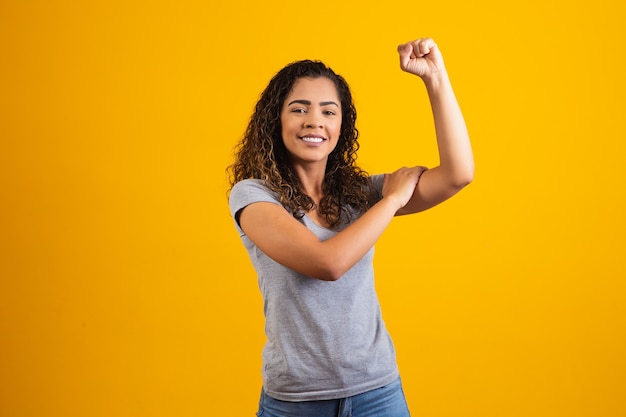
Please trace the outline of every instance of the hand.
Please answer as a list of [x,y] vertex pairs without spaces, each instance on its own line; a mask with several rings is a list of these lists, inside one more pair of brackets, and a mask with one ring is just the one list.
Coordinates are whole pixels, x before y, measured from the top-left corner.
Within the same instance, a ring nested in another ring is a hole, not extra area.
[[444,71],[445,69],[442,55],[433,39],[429,38],[422,38],[414,41],[399,45],[397,49],[400,57],[400,66],[403,71],[417,75],[423,79]]
[[383,198],[392,198],[396,200],[399,206],[398,209],[404,207],[410,200],[421,175],[428,168],[421,166],[418,166],[410,168],[403,167],[390,174],[385,174],[382,189]]

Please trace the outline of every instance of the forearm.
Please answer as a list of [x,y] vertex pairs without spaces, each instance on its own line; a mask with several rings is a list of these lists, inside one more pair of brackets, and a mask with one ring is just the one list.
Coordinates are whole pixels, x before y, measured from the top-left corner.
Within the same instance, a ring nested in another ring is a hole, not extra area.
[[440,163],[439,165],[424,172],[420,179],[410,200],[397,214],[409,214],[419,212],[430,208],[450,198],[473,180],[474,170],[474,164],[473,155],[465,122],[448,77],[444,69],[428,77],[422,77],[427,89],[433,113]]
[[338,279],[353,266],[370,250],[389,224],[399,208],[398,204],[388,198],[383,198],[348,227],[333,237],[321,243],[318,256],[320,271],[325,276],[321,279],[334,280]]
[[461,188],[472,181],[474,173],[474,161],[468,133],[464,119],[446,71],[444,70],[424,79],[431,105],[434,121],[440,161],[438,169],[442,178],[452,186]]

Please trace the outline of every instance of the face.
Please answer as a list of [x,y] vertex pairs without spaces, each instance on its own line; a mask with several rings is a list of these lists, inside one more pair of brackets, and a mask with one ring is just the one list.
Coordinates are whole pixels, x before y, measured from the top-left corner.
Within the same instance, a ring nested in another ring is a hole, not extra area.
[[284,101],[280,115],[283,141],[294,163],[299,164],[321,164],[325,167],[329,155],[336,146],[339,138],[342,120],[341,105],[335,85],[330,79],[323,77],[317,78],[300,78],[294,84],[292,90]]

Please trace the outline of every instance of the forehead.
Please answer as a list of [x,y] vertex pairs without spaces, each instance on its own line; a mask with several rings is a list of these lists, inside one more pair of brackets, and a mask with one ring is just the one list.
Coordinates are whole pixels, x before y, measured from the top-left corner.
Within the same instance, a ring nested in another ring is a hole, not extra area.
[[285,99],[293,98],[296,99],[307,99],[311,101],[327,101],[331,100],[339,103],[339,97],[337,89],[333,81],[328,78],[324,77],[310,78],[312,77],[304,77],[296,80],[293,85],[291,90]]

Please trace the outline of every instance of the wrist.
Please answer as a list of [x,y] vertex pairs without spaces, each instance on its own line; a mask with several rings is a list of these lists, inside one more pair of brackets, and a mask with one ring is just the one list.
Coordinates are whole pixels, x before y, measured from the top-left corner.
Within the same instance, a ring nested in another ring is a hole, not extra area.
[[406,204],[399,198],[397,198],[392,195],[387,195],[382,198],[379,202],[379,204],[387,209],[391,214],[395,215],[396,212],[402,208]]
[[449,85],[450,83],[447,72],[446,72],[445,68],[439,71],[426,75],[422,76],[421,78],[424,83],[426,87],[429,91],[434,91],[438,90],[444,86]]

